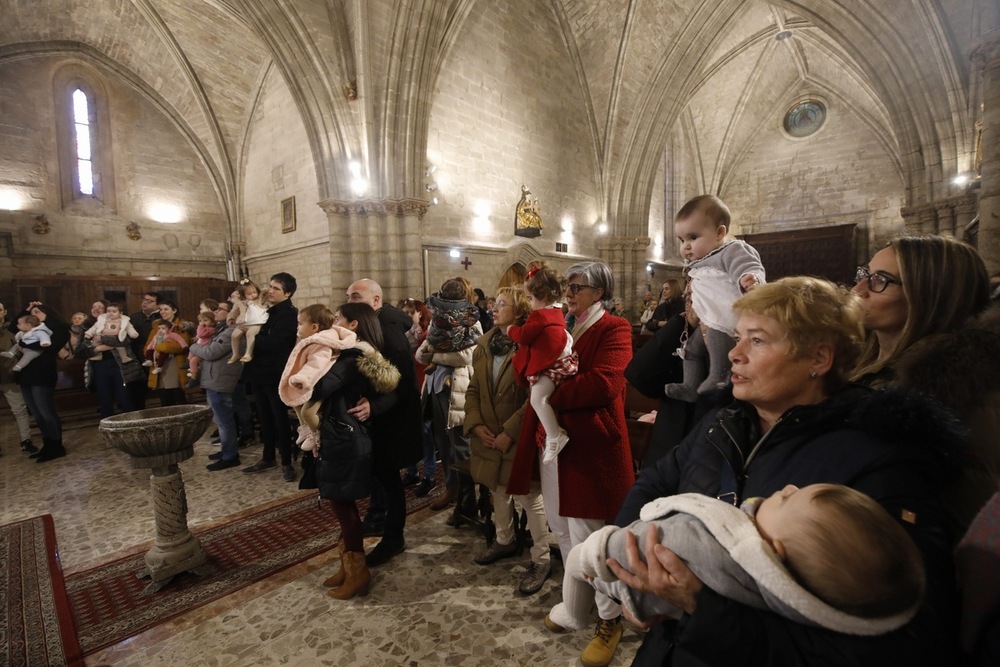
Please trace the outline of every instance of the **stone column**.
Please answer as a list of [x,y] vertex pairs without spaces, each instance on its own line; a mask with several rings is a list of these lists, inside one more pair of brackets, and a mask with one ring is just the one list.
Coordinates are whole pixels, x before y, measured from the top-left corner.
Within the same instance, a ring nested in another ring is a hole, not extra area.
[[962,237],[967,227],[975,217],[976,213],[977,203],[976,196],[972,191],[957,199],[954,207],[956,236]]
[[955,224],[953,204],[949,201],[937,207],[937,230],[939,234],[947,236],[955,236]]
[[598,242],[598,246],[601,259],[611,268],[615,278],[615,296],[621,297],[627,309],[634,309],[640,280],[645,276],[645,250],[650,244],[650,239],[646,237],[608,237]]
[[319,203],[328,216],[330,235],[331,284],[334,294],[334,304],[349,284],[362,277],[370,277],[380,284],[386,299],[391,301],[411,295],[423,295],[420,223],[428,207],[427,201],[414,199],[397,200],[364,200],[350,201],[326,200]]
[[982,162],[980,167],[981,183],[979,206],[979,249],[991,273],[1000,270],[1000,36],[994,35],[983,40],[970,54],[971,61],[982,73],[983,129],[981,138]]

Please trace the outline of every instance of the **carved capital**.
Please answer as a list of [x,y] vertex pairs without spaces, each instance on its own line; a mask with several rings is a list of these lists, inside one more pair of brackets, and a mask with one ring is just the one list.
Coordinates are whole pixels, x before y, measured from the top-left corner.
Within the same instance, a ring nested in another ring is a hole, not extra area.
[[406,198],[397,200],[358,200],[346,201],[330,199],[319,202],[320,207],[328,214],[344,216],[366,216],[385,217],[389,216],[398,217],[415,216],[422,220],[429,207],[428,202],[418,199]]
[[616,249],[625,250],[637,250],[648,247],[652,241],[649,237],[606,237],[598,241],[598,245],[599,249],[606,250]]

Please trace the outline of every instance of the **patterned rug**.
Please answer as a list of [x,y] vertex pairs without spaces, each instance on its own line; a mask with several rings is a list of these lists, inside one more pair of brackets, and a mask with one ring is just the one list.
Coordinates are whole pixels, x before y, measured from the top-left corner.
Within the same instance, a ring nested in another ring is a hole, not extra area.
[[4,584],[0,587],[0,664],[7,665],[69,666],[74,667],[84,665],[67,599],[55,538],[54,523],[49,514],[0,527],[0,575]]
[[[132,555],[66,577],[66,586],[84,654],[88,654],[133,636],[157,624],[232,593],[279,571],[333,548],[339,540],[340,530],[328,503],[319,504],[314,492],[282,504],[213,528],[192,531],[199,539],[216,571],[203,577],[186,573],[179,575],[160,591],[151,595],[141,595],[149,580],[141,580],[135,575],[145,568],[144,552]],[[408,514],[427,507],[435,499],[430,496],[416,499],[413,486],[406,489]],[[363,516],[368,502],[358,501]]]

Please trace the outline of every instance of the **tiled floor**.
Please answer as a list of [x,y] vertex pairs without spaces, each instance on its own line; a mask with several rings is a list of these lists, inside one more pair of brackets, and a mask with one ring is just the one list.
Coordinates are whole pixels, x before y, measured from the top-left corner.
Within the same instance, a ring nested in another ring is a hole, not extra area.
[[[556,636],[548,632],[541,623],[548,609],[559,600],[559,582],[551,579],[537,596],[523,598],[512,593],[527,559],[509,559],[487,567],[474,565],[473,556],[484,544],[469,528],[458,530],[445,526],[445,515],[425,511],[408,518],[408,551],[375,571],[371,595],[343,603],[330,599],[319,584],[331,571],[332,554],[320,555],[216,602],[193,611],[89,657],[87,665],[145,666],[311,665],[578,665],[578,656],[592,634],[587,631]],[[69,456],[39,465],[17,450],[16,431],[9,420],[0,420],[0,496],[3,500],[0,524],[46,513],[53,514],[63,568],[68,574],[123,555],[148,549],[154,529],[147,470],[132,470],[126,456],[105,444],[97,431],[97,418],[69,423],[64,438]],[[208,454],[216,450],[206,436],[195,445],[195,457],[180,465],[186,484],[189,527],[204,526],[300,492],[273,470],[248,477],[237,468],[211,473],[204,470]],[[627,629],[613,665],[629,665],[641,637]],[[240,451],[246,463],[257,460],[259,446]]]

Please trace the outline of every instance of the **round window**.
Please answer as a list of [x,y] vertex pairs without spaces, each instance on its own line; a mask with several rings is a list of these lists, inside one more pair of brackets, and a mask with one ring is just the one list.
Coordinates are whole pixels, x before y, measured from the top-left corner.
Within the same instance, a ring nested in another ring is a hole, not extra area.
[[785,130],[790,136],[798,138],[809,136],[819,130],[826,118],[826,107],[821,101],[809,99],[797,103],[789,109],[785,116],[783,125]]

